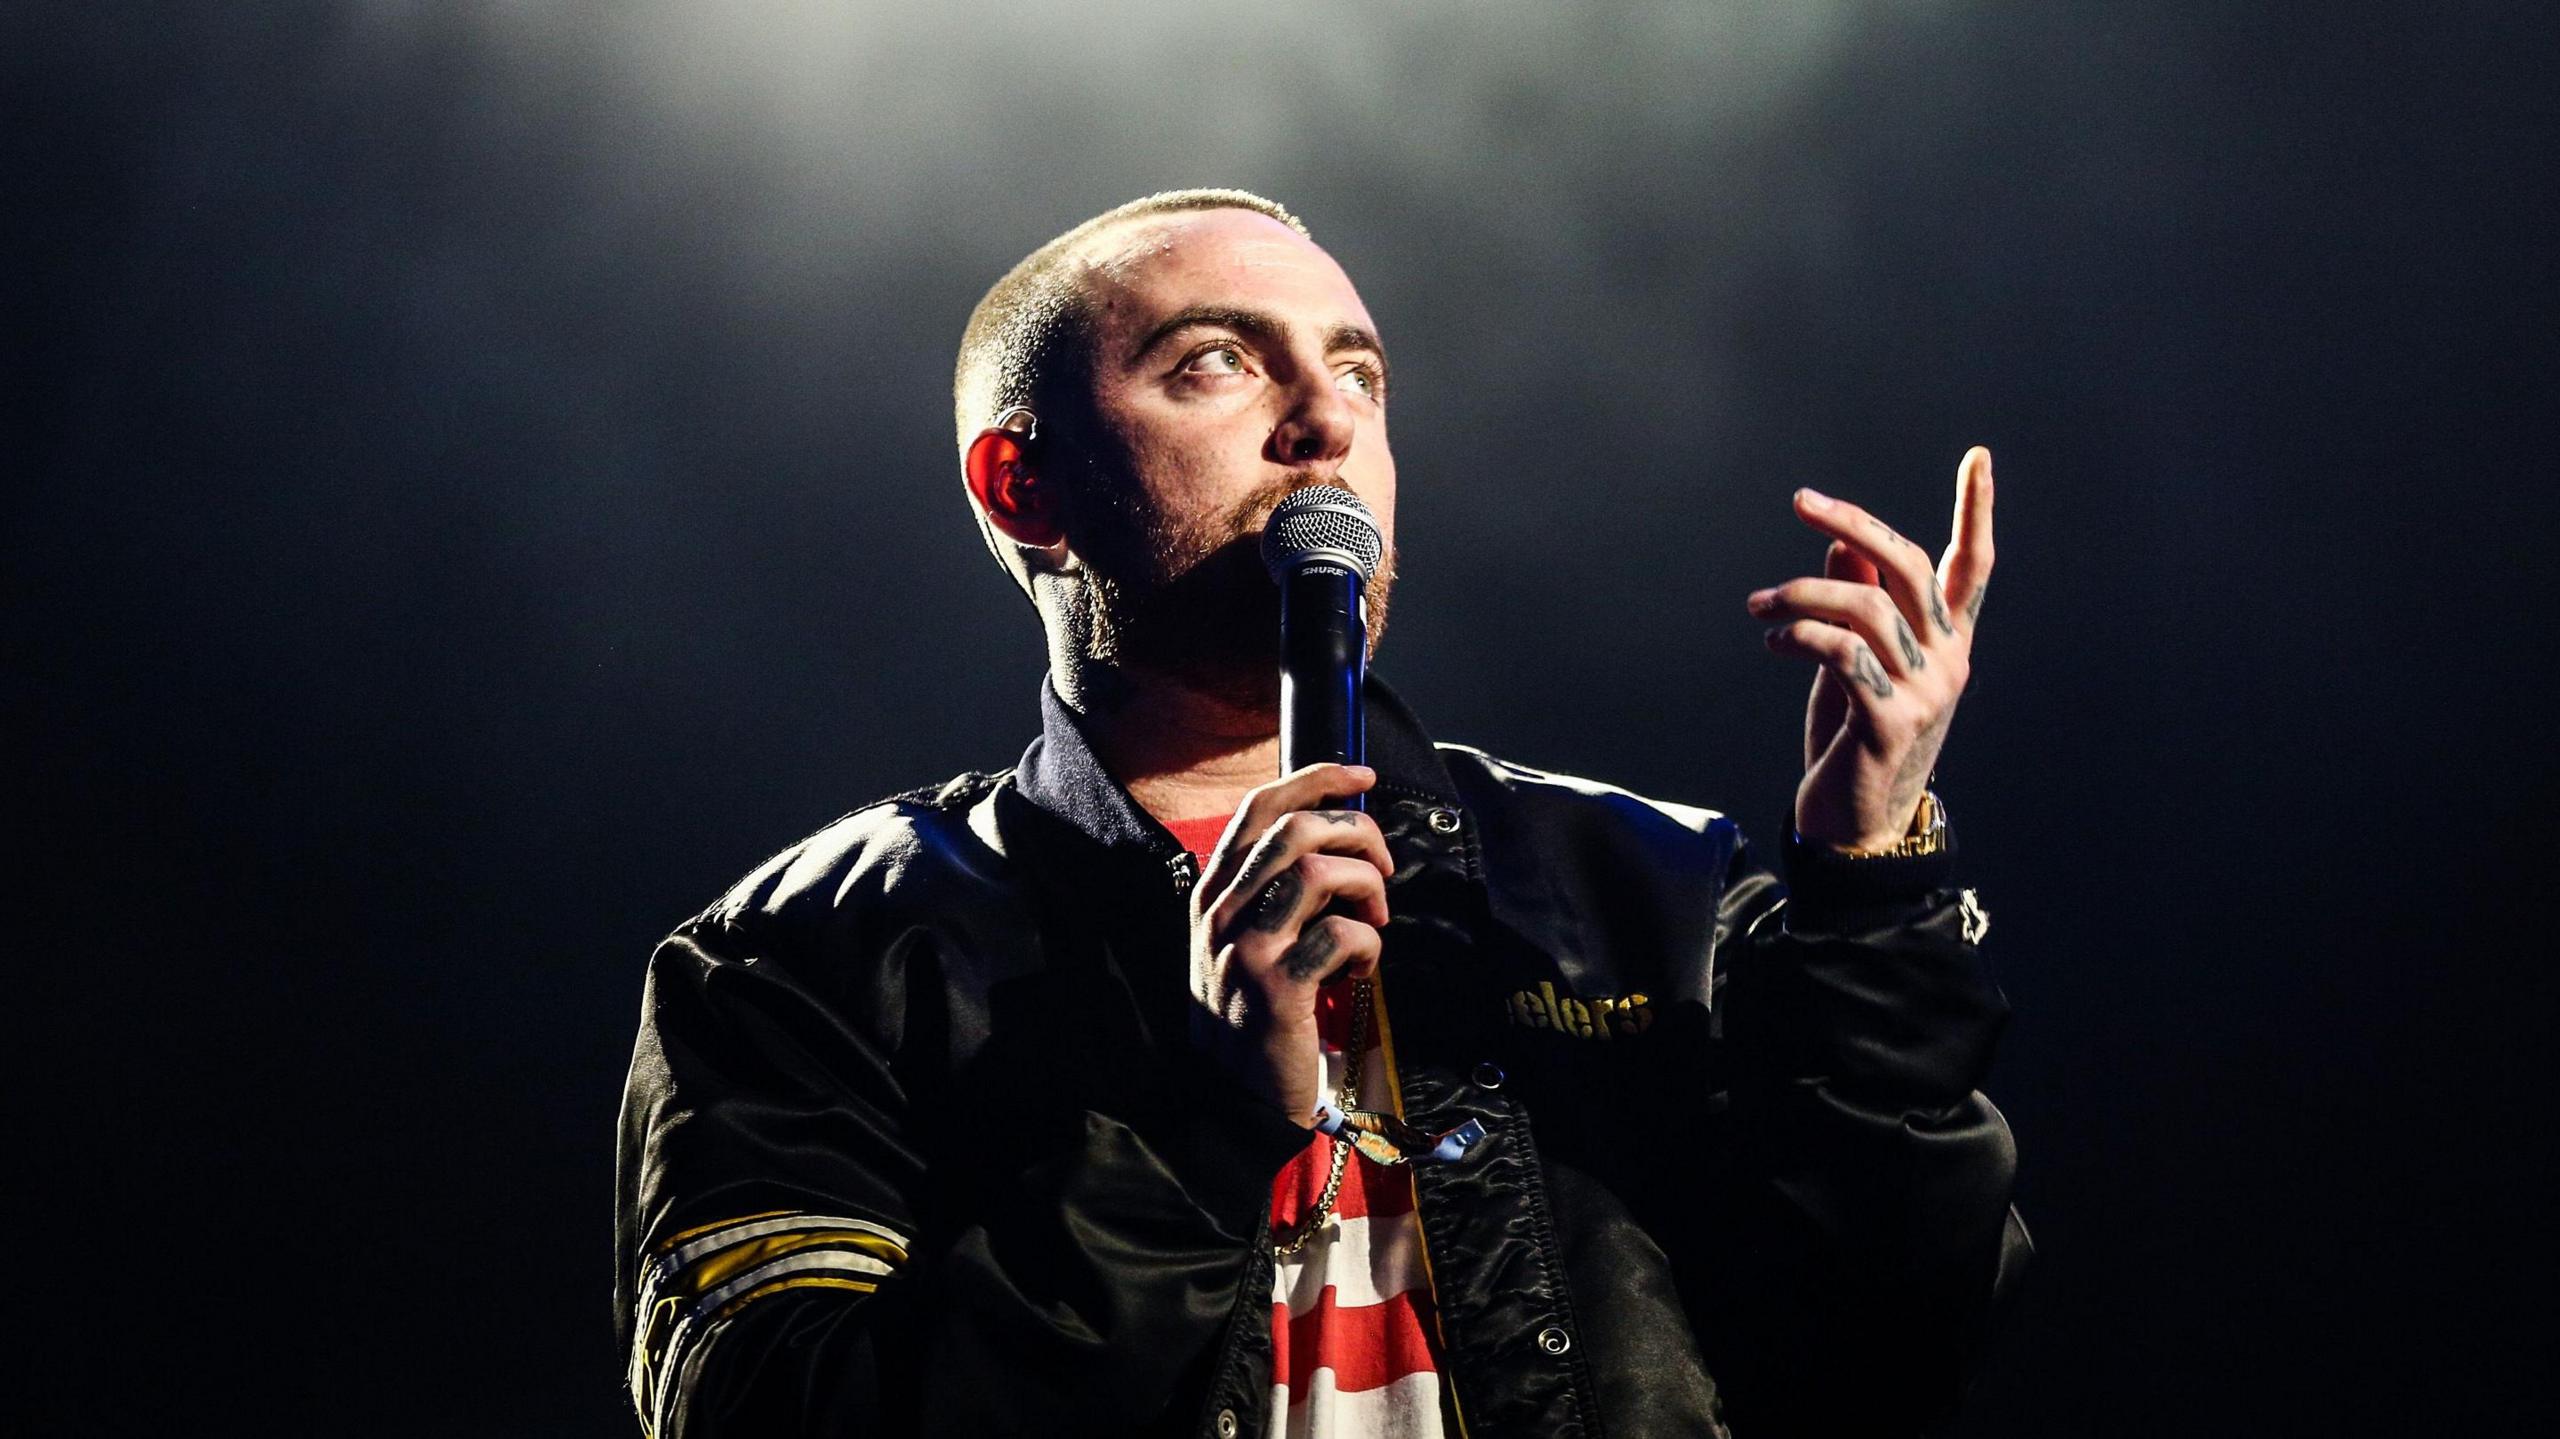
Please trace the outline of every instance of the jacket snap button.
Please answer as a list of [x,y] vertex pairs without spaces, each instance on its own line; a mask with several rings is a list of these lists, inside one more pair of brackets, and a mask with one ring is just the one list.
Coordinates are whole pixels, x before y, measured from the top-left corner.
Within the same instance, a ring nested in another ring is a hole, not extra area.
[[1501,1088],[1507,1077],[1505,1071],[1498,1065],[1490,1061],[1478,1063],[1473,1072],[1473,1080],[1478,1087],[1490,1090]]
[[1444,807],[1431,809],[1428,813],[1427,822],[1432,830],[1443,835],[1456,833],[1460,827],[1460,819],[1456,810]]
[[1215,1431],[1219,1439],[1234,1439],[1240,1430],[1236,1413],[1231,1409],[1222,1409],[1215,1419]]
[[1561,1327],[1551,1326],[1540,1332],[1537,1338],[1538,1345],[1548,1355],[1562,1355],[1571,1348],[1571,1338]]

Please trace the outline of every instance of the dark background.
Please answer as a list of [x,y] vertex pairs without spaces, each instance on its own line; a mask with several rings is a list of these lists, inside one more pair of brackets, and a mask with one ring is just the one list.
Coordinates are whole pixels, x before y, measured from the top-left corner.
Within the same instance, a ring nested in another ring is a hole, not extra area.
[[1033,244],[1107,204],[1175,184],[1243,184],[1292,204],[1360,283],[1396,354],[1405,576],[1382,666],[1441,734],[1776,825],[1792,785],[1802,673],[1762,653],[1741,596],[1817,561],[1784,499],[1801,482],[1862,499],[1935,546],[1966,444],[1998,452],[2000,572],[1943,776],[2017,1015],[1994,1088],[2023,1145],[2020,1199],[2043,1249],[2034,1290],[1976,1395],[1970,1436],[2518,1432],[2548,1401],[2551,1251],[2539,1042],[2557,997],[2542,919],[2550,865],[2554,42],[2541,7],[2019,3],[1583,6],[1465,3],[1244,7],[270,3],[10,7],[0,19],[6,387],[11,1168],[17,1433],[631,1434],[609,1336],[610,1135],[647,947],[771,849],[884,792],[1011,760],[1034,726],[1035,628],[968,525],[950,446],[949,357],[974,297]]

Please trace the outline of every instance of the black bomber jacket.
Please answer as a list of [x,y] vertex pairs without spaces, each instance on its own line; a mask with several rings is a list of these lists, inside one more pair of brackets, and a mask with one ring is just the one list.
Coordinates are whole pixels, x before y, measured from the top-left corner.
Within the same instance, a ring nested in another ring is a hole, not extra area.
[[[1100,767],[1066,708],[1043,686],[1043,732],[1009,774],[971,776],[856,811],[767,862],[655,951],[620,1123],[617,1308],[640,1418],[657,1439],[811,1435],[1260,1435],[1270,1402],[1270,1181],[1309,1135],[1208,1067],[1190,1044],[1186,906],[1196,864]],[[1947,887],[1949,856],[1860,860],[1789,843],[1782,884],[1725,817],[1432,742],[1374,680],[1367,699],[1372,811],[1395,859],[1380,985],[1404,1116],[1434,1134],[1475,1118],[1488,1134],[1463,1161],[1414,1169],[1453,1416],[1469,1437],[1932,1433],[1952,1415],[1994,1309],[2030,1253],[2009,1201],[2015,1154],[2005,1122],[1979,1091],[2007,1010],[1975,947],[1987,923],[1971,892]]]

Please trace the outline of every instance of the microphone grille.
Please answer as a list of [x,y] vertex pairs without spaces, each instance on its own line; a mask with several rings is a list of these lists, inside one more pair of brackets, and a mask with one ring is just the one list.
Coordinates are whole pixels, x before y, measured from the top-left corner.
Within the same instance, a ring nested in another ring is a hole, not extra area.
[[1357,496],[1339,486],[1319,485],[1293,490],[1273,511],[1260,542],[1263,561],[1276,582],[1285,578],[1289,572],[1313,561],[1330,561],[1353,569],[1364,585],[1373,578],[1383,556],[1383,540],[1372,512]]

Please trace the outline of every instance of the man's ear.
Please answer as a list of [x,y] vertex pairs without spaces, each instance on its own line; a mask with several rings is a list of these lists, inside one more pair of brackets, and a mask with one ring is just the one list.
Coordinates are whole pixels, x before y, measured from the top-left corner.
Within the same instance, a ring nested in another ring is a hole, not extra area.
[[1044,550],[1063,542],[1063,522],[1057,497],[1027,453],[1031,436],[998,425],[981,431],[971,442],[964,460],[965,484],[976,503],[994,529],[1018,544]]

